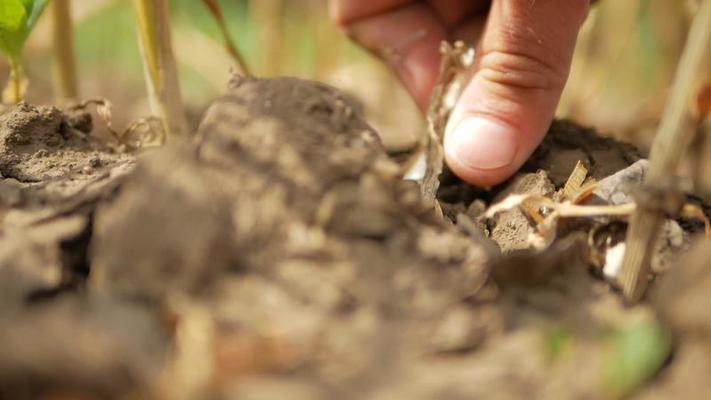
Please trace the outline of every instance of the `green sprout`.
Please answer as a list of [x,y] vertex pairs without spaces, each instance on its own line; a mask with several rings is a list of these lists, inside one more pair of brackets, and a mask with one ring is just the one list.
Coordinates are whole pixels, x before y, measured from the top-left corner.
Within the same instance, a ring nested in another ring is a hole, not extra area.
[[10,81],[7,88],[3,94],[3,101],[17,103],[23,99],[26,86],[26,81],[21,64],[22,52],[26,41],[47,4],[49,0],[1,0],[0,5],[0,50],[7,57],[11,70]]
[[667,334],[656,321],[640,321],[614,332],[611,338],[612,350],[608,356],[606,368],[604,370],[606,387],[613,398],[626,398],[638,387],[660,370],[671,351],[671,346]]

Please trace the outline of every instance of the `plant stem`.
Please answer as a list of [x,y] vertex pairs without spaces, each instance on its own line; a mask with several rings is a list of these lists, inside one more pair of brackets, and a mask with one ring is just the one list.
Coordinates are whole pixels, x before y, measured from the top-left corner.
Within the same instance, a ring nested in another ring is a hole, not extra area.
[[24,97],[24,72],[19,58],[10,58],[9,62],[10,68],[10,75],[9,92],[5,93],[9,95],[9,102],[16,104],[22,101]]
[[[678,165],[703,117],[698,110],[692,109],[707,77],[711,58],[711,0],[703,0],[691,28],[670,95],[650,156],[650,167],[645,184],[654,187],[677,174]],[[650,269],[651,255],[660,228],[665,217],[652,208],[640,206],[631,218],[627,238],[627,246],[623,262],[621,277],[622,288],[625,296],[629,301],[637,302],[642,296],[646,288],[648,274]]]
[[71,0],[52,0],[51,5],[51,13],[53,17],[53,39],[54,43],[53,47],[55,60],[54,70],[55,76],[55,95],[60,99],[64,101],[76,101],[79,95],[75,55],[73,27],[70,10]]
[[275,76],[280,74],[284,60],[283,54],[284,48],[284,27],[282,17],[284,13],[285,4],[284,0],[252,0],[249,2],[250,12],[250,17],[256,24],[259,28],[259,47],[261,51],[260,61],[258,65],[260,73],[265,76]]
[[161,119],[168,137],[188,135],[188,127],[181,95],[175,58],[172,47],[169,8],[167,0],[134,0],[137,17],[141,51],[143,60],[149,99],[152,113]]
[[221,32],[226,49],[244,75],[251,76],[251,71],[242,54],[232,39],[227,26],[221,6],[216,0],[203,0],[203,2],[213,16]]

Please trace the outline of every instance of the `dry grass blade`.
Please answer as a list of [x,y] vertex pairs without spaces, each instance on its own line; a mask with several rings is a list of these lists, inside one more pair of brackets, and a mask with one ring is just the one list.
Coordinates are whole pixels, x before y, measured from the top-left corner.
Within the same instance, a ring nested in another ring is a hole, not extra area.
[[597,181],[593,178],[588,176],[588,170],[581,161],[578,161],[574,169],[563,188],[561,191],[561,196],[563,200],[567,200],[573,204],[579,204],[585,200],[593,194],[597,187]]
[[[703,118],[699,113],[702,109],[693,106],[699,104],[697,96],[704,91],[711,54],[711,0],[704,0],[693,22],[677,73],[668,104],[652,148],[650,159],[650,169],[645,182],[652,186],[657,185],[671,174],[675,174],[680,160]],[[664,217],[655,208],[653,204],[648,207],[640,207],[631,219],[627,240],[627,249],[625,253],[621,277],[622,287],[625,297],[630,301],[635,302],[641,299],[646,288],[648,274],[650,267],[651,250]]]
[[147,72],[150,76],[150,80],[159,86],[160,78],[160,63],[158,57],[159,52],[158,47],[158,36],[156,32],[155,19],[155,6],[152,1],[133,0],[135,5],[143,59]]
[[251,71],[242,54],[231,37],[222,9],[217,0],[203,0],[203,3],[210,12],[215,20],[221,32],[226,50],[233,59],[242,73],[243,74],[249,76],[251,75]]
[[571,200],[577,197],[578,192],[582,189],[584,183],[587,177],[588,171],[581,161],[578,161],[573,171],[568,179],[565,184],[562,190],[562,195],[563,199],[567,200]]
[[172,135],[179,136],[187,135],[188,129],[177,72],[177,67],[172,47],[171,30],[169,9],[167,0],[134,0],[138,24],[140,43],[152,113],[162,120],[165,131]]

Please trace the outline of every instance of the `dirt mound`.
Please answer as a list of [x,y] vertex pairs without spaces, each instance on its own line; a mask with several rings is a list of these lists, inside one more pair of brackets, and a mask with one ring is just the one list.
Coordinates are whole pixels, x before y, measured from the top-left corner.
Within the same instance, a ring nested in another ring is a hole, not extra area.
[[[108,399],[129,393],[149,398],[437,398],[570,398],[626,395],[657,371],[670,352],[663,328],[650,305],[626,310],[607,284],[592,275],[575,234],[559,241],[544,253],[522,252],[503,257],[498,249],[513,240],[500,226],[518,232],[531,225],[521,214],[492,227],[475,218],[494,200],[512,192],[551,191],[563,185],[558,178],[573,160],[587,162],[593,176],[603,177],[639,159],[634,149],[596,136],[569,123],[558,123],[521,175],[504,186],[490,190],[472,189],[448,175],[439,191],[443,210],[458,222],[454,225],[421,199],[418,186],[400,179],[400,167],[389,157],[353,102],[330,86],[289,78],[270,80],[235,78],[224,96],[209,109],[194,139],[135,156],[115,153],[86,135],[67,134],[71,119],[58,110],[22,105],[0,118],[2,168],[0,222],[0,284],[9,288],[0,292],[0,353],[12,355],[0,361],[0,395],[21,393],[24,398],[69,395]],[[642,340],[643,360],[625,344]],[[51,167],[34,155],[44,151],[59,164]],[[73,363],[70,369],[59,368],[63,359]],[[515,272],[528,270],[536,279]],[[97,156],[102,165],[91,166]]]

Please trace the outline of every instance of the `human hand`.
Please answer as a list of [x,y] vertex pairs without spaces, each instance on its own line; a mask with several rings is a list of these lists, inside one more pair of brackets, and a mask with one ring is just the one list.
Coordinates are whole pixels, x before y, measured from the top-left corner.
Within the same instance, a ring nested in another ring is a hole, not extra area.
[[330,0],[332,18],[344,27],[353,38],[387,62],[396,72],[421,109],[426,109],[438,74],[440,42],[444,40],[463,40],[477,45],[477,54],[471,80],[454,109],[445,133],[444,146],[448,165],[462,179],[479,186],[490,186],[501,182],[515,173],[538,145],[548,129],[567,79],[578,32],[588,12],[591,0]]

